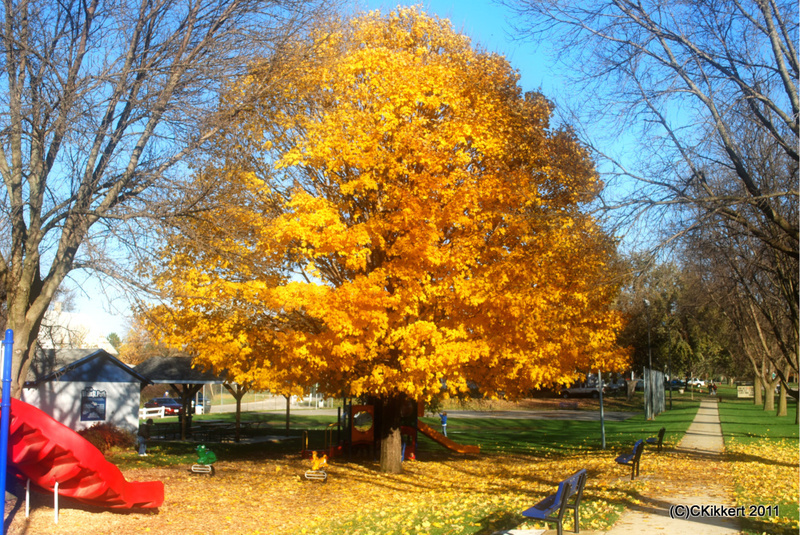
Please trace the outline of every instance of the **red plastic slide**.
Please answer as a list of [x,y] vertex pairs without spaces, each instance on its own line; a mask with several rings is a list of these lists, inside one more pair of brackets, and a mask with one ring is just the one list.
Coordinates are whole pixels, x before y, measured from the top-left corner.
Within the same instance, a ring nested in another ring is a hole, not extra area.
[[12,398],[11,407],[8,452],[8,461],[11,469],[24,484],[26,478],[41,491],[54,493],[57,481],[59,496],[67,496],[89,505],[120,509],[143,508],[158,508],[164,501],[164,487],[162,481],[138,482],[127,482],[118,468],[107,460],[97,448],[73,430],[56,421],[36,407]]

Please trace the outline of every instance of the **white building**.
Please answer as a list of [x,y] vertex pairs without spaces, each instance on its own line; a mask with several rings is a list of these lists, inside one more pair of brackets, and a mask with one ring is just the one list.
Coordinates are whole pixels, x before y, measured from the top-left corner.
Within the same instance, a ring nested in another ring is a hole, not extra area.
[[101,422],[110,423],[119,428],[136,432],[139,424],[138,416],[141,387],[152,382],[103,349],[39,349],[23,386],[22,400],[37,407],[61,423],[77,431]]

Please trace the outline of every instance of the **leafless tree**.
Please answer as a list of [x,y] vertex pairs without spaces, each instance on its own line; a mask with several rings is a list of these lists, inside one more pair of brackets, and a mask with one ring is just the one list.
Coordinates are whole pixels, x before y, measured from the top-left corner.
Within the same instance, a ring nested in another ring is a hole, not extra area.
[[281,44],[305,28],[334,3],[308,0],[92,0],[78,1],[10,0],[3,5],[3,25],[0,34],[3,50],[0,73],[4,87],[0,94],[0,171],[4,187],[0,201],[0,228],[6,238],[0,241],[0,288],[7,327],[15,331],[12,395],[17,396],[29,367],[41,321],[57,289],[74,269],[91,269],[117,276],[118,272],[108,255],[125,247],[135,250],[147,239],[133,232],[141,218],[165,217],[190,205],[195,193],[186,188],[187,158],[226,122],[216,113],[218,96],[231,78],[245,72],[251,58],[280,55]]
[[[570,87],[579,106],[563,105],[594,152],[609,184],[604,195],[604,207],[620,223],[644,229],[657,247],[700,231],[705,234],[704,243],[716,248],[714,254],[728,254],[727,274],[752,277],[735,295],[748,309],[752,304],[763,324],[776,334],[775,347],[796,366],[798,351],[798,127],[800,119],[800,99],[798,95],[798,2],[770,0],[591,0],[579,2],[564,0],[499,0],[518,11],[517,28],[521,35],[549,47],[572,75]],[[695,254],[708,255],[708,248],[694,248]],[[771,317],[760,307],[769,301]]]
[[[722,218],[717,225],[710,225],[694,231],[687,236],[685,256],[697,272],[704,274],[705,298],[714,301],[734,327],[738,339],[730,348],[745,357],[755,381],[757,394],[756,403],[760,402],[761,387],[766,392],[765,411],[774,409],[773,397],[775,386],[782,383],[782,397],[788,393],[797,399],[798,390],[788,390],[789,376],[799,373],[796,306],[787,306],[787,297],[796,292],[797,276],[797,264],[776,252],[754,237],[737,231],[741,229]],[[795,416],[800,423],[800,411]],[[784,414],[787,407],[781,403]]]

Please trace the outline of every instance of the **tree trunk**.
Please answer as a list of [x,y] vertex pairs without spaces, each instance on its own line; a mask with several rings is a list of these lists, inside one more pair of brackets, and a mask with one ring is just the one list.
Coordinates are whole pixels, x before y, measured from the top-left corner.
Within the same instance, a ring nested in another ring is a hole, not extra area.
[[631,401],[635,393],[635,389],[637,382],[636,378],[634,373],[630,380],[626,380],[626,397],[627,401]]
[[775,410],[775,394],[774,387],[771,382],[767,382],[765,390],[764,403],[764,411],[771,411]]
[[402,398],[398,396],[392,396],[383,399],[381,418],[381,426],[380,435],[381,443],[380,468],[382,472],[391,473],[401,473],[402,469],[402,444],[400,428],[401,418]]
[[785,383],[781,382],[781,386],[778,403],[777,416],[785,416],[788,414],[787,405],[787,387]]
[[766,389],[766,367],[765,360],[762,356],[761,361],[760,370],[755,360],[751,359],[755,371],[754,386],[754,403],[757,405],[764,405],[764,398],[762,394],[762,389]]
[[184,385],[170,384],[171,389],[176,393],[181,402],[181,409],[179,413],[179,419],[181,431],[181,440],[186,440],[191,434],[191,423],[192,417],[191,402],[202,387],[202,384]]
[[754,382],[754,405],[763,405],[762,384],[760,377],[756,374]]
[[764,379],[765,389],[765,396],[764,411],[775,411],[775,390],[778,384],[780,384],[780,379],[776,378],[772,380],[772,374],[771,372],[766,375]]
[[235,435],[234,440],[236,443],[240,442],[241,434],[240,428],[241,422],[241,397],[236,397],[236,403],[235,426]]
[[229,391],[234,398],[236,402],[235,425],[235,434],[234,441],[238,443],[241,436],[240,432],[241,416],[241,401],[243,397],[249,390],[249,385],[245,385],[235,384],[235,389],[227,383],[224,383],[224,387]]
[[288,436],[290,429],[290,409],[291,395],[285,395],[286,401],[286,410],[285,431],[287,436]]
[[37,314],[34,320],[30,321],[26,314],[26,308],[15,308],[10,311],[6,327],[14,331],[14,341],[12,363],[11,397],[20,399],[23,386],[27,378],[28,371],[33,361],[38,344],[36,342],[41,324],[44,316],[44,310]]
[[788,389],[788,385],[786,378],[790,376],[792,369],[791,364],[787,364],[781,376],[779,373],[780,392],[777,412],[777,416],[787,416],[788,412],[788,408],[787,407],[789,390]]

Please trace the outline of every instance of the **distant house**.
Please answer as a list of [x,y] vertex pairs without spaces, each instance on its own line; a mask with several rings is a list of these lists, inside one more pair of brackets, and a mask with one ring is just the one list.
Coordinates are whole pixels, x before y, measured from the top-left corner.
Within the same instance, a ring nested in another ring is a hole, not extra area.
[[77,313],[64,311],[60,302],[54,302],[51,309],[46,312],[39,331],[38,342],[40,347],[47,349],[78,348],[102,348],[112,355],[117,356],[118,352],[107,339],[109,332],[102,330],[101,323],[97,321],[97,313]]
[[100,422],[110,423],[122,429],[137,431],[139,422],[138,415],[141,388],[153,382],[103,349],[39,349],[36,354],[22,391],[22,400],[39,408],[63,424],[75,430],[86,428]]

